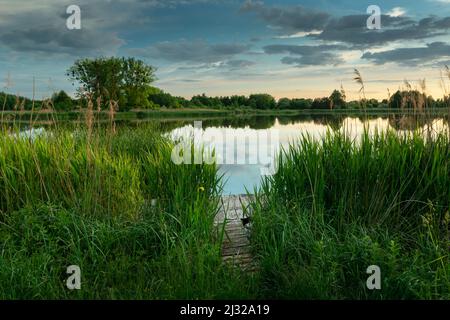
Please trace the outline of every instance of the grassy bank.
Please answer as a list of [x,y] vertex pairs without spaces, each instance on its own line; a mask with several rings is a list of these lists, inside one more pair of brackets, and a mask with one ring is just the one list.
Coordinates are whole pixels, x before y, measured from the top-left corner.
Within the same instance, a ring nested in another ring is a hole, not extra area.
[[[319,143],[306,138],[290,148],[280,160],[279,173],[266,179],[252,206],[254,211],[251,244],[260,268],[251,275],[222,264],[220,250],[224,236],[222,228],[213,226],[222,182],[214,165],[175,165],[171,160],[172,143],[161,137],[159,129],[150,124],[134,128],[120,127],[116,133],[95,129],[53,130],[30,140],[1,132],[0,141],[0,299],[234,299],[263,298],[328,299],[450,299],[449,229],[450,217],[450,144],[448,136],[440,136],[434,141],[427,141],[417,135],[401,139],[393,133],[363,138],[358,144],[337,133],[331,134]],[[72,292],[66,288],[66,267],[77,264],[82,270],[82,290]],[[369,291],[365,285],[368,265],[377,265],[381,267],[382,291]]]
[[[450,299],[450,289],[449,227],[450,221],[450,146],[448,137],[440,136],[435,142],[427,142],[418,135],[401,139],[393,133],[377,135],[372,139],[366,134],[358,145],[341,134],[330,134],[321,142],[315,142],[308,138],[287,150],[281,158],[278,173],[266,180],[254,204],[254,219],[252,243],[261,263],[261,295],[265,297],[321,299]],[[377,265],[381,268],[382,290],[369,291],[366,287],[366,268],[371,265]]]
[[[170,159],[172,147],[153,127],[125,130],[114,135],[96,133],[55,131],[44,137],[28,140],[2,134],[0,141],[0,299],[70,299],[74,298],[137,299],[208,298],[243,297],[241,273],[229,270],[221,264],[220,253],[221,234],[213,226],[220,183],[215,166],[207,165],[175,166]],[[66,288],[66,268],[70,265],[79,265],[82,271],[82,290],[72,292]]]
[[[115,114],[115,120],[142,120],[146,119],[165,120],[181,120],[190,119],[219,118],[229,118],[247,116],[274,116],[325,115],[348,116],[377,116],[400,115],[428,116],[441,116],[445,117],[449,116],[449,110],[446,108],[431,108],[424,111],[419,111],[384,108],[369,108],[365,110],[359,109],[336,109],[332,110],[326,109],[285,109],[267,110],[246,108],[228,109],[212,109],[202,108],[182,109],[167,109],[149,110],[139,109],[123,112],[119,112]],[[12,123],[49,122],[68,121],[84,121],[85,115],[85,111],[53,112],[26,111],[16,112],[8,111],[0,112],[3,122]],[[94,111],[95,117],[101,121],[109,121],[109,114],[106,110],[98,113]]]

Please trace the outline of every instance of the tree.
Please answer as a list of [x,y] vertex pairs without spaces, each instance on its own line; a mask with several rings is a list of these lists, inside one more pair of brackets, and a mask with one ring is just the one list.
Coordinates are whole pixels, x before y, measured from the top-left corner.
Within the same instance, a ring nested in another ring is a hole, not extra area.
[[156,80],[156,78],[154,74],[156,70],[154,67],[146,65],[143,61],[132,58],[122,58],[123,87],[124,93],[129,107],[148,107],[149,103],[148,96],[151,92],[150,84]]
[[58,93],[54,93],[52,97],[52,99],[55,110],[60,111],[69,111],[73,109],[74,103],[71,97],[64,91],[59,91]]
[[302,98],[300,99],[292,99],[291,102],[291,108],[294,109],[311,109],[313,100],[310,99],[306,99]]
[[162,107],[172,108],[176,107],[176,102],[177,104],[176,98],[167,93],[161,91],[160,93],[156,93],[149,96],[149,101],[150,101],[157,106]]
[[267,94],[251,94],[249,98],[249,106],[259,109],[275,109],[276,105],[276,101],[275,100],[271,95]]
[[279,99],[279,100],[277,105],[278,109],[290,109],[291,107],[291,100],[288,98],[283,98]]
[[331,102],[330,98],[326,97],[324,98],[318,98],[314,99],[313,103],[312,104],[312,108],[315,109],[329,109],[331,104]]
[[334,90],[329,98],[330,102],[331,101],[330,105],[330,109],[339,109],[344,108],[346,104],[345,100],[345,96],[342,91]]
[[95,101],[99,98],[104,102],[108,100],[119,101],[121,109],[127,109],[148,103],[146,98],[150,85],[155,79],[155,68],[133,58],[118,58],[114,57],[106,58],[84,59],[77,60],[71,68],[66,73],[74,83],[79,82],[82,87],[77,90],[80,97],[86,97],[86,94]]
[[389,102],[389,108],[406,109],[421,110],[432,105],[432,99],[430,100],[425,94],[415,90],[402,91],[398,90],[391,98]]
[[394,95],[393,94],[389,101],[389,108],[398,109],[402,108],[403,98],[402,94],[399,89]]

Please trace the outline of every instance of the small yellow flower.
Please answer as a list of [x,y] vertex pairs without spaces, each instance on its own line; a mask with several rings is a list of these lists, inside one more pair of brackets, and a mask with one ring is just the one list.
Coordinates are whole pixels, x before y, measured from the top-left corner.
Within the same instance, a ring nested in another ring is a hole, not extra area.
[[444,225],[446,225],[446,226],[450,224],[450,211],[448,211],[445,213],[444,220]]
[[205,188],[201,186],[198,188],[198,192],[204,192],[205,190]]

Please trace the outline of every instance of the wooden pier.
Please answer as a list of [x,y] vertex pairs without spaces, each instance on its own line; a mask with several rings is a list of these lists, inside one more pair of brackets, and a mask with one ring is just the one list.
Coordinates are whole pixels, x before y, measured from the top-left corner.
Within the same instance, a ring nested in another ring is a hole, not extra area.
[[239,267],[243,270],[251,272],[256,270],[256,265],[252,255],[249,238],[251,224],[249,220],[250,212],[249,204],[250,200],[249,196],[245,195],[238,195],[236,196],[224,196],[221,200],[221,207],[219,213],[216,218],[216,224],[222,227],[225,222],[225,230],[224,239],[222,247],[222,258],[225,263],[229,263]]

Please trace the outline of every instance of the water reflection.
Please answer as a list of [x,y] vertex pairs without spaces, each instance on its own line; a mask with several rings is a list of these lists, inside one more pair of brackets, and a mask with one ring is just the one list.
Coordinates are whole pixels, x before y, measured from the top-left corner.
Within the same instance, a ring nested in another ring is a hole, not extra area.
[[[265,131],[269,135],[273,135],[273,131],[277,131],[276,151],[287,147],[305,135],[318,140],[326,134],[330,129],[344,132],[356,141],[360,139],[366,128],[371,135],[375,133],[390,130],[395,130],[401,134],[406,134],[418,129],[429,136],[433,136],[437,133],[449,130],[448,122],[442,118],[426,119],[418,117],[401,115],[403,116],[372,117],[365,121],[360,117],[319,116],[297,117],[257,117],[249,119],[206,120],[202,122],[202,129],[194,128],[192,123],[178,123],[177,127],[171,130],[169,135],[175,140],[185,137],[195,137],[195,141],[198,146],[202,145],[212,148],[223,148],[223,141],[211,141],[211,136],[219,136],[225,134],[228,141],[225,148],[235,148],[237,154],[241,154],[246,157],[252,157],[258,154],[261,141],[246,141],[244,145],[238,143],[240,136]],[[241,194],[259,187],[261,179],[261,164],[231,164],[227,163],[219,166],[219,172],[225,176],[224,194]]]
[[[226,129],[226,135],[234,141],[239,137],[246,134],[266,132],[269,136],[275,130],[278,135],[276,150],[295,142],[303,135],[308,135],[315,139],[320,139],[329,130],[341,131],[358,140],[367,126],[370,134],[391,129],[403,134],[407,134],[414,130],[421,130],[425,137],[434,137],[438,132],[449,131],[449,119],[444,117],[433,117],[410,114],[393,114],[382,116],[365,115],[353,116],[333,114],[323,115],[307,114],[309,115],[281,116],[252,116],[238,115],[230,118],[218,117],[196,117],[176,119],[151,119],[121,120],[115,122],[117,129],[140,126],[152,123],[165,133],[174,139],[191,136],[195,133],[198,138],[197,144],[204,144],[208,143],[205,138],[223,133]],[[225,163],[221,165],[219,171],[225,176],[224,194],[242,194],[248,190],[252,192],[254,188],[260,186],[262,164],[251,164],[237,165]],[[233,143],[236,153],[250,157],[256,156],[261,145],[252,140],[243,144]],[[83,125],[83,121],[57,122],[57,128],[75,129]],[[39,124],[39,127],[52,128],[56,126],[53,122],[49,121]],[[197,130],[193,127],[194,121],[202,120],[202,129]],[[108,127],[110,123],[98,121],[96,125]],[[27,121],[20,129],[25,130],[29,129]],[[210,148],[218,148],[217,142],[210,144]]]

